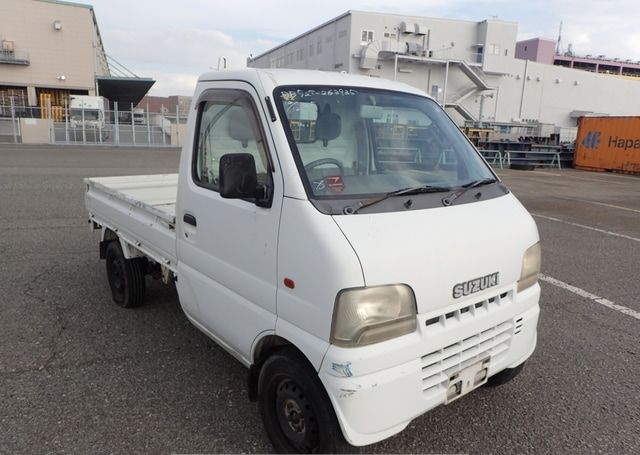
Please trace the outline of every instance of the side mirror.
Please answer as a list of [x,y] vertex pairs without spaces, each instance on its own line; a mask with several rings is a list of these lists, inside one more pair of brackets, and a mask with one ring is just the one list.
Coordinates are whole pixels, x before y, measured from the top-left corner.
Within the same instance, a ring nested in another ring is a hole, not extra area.
[[236,199],[255,198],[257,190],[257,175],[254,157],[248,153],[233,153],[223,155],[219,161],[219,188],[220,194],[223,198]]

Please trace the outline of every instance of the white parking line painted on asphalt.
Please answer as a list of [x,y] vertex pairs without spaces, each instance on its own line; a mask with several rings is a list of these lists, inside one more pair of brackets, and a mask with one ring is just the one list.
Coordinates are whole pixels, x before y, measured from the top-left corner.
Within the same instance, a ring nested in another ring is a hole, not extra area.
[[[519,173],[519,177],[523,177],[530,179],[537,177],[544,177],[548,178],[557,177],[561,177],[564,182],[573,179],[596,182],[600,183],[616,185],[629,185],[629,182],[612,181],[615,179],[609,178],[591,178],[582,176],[578,176],[573,173],[567,173],[561,174],[544,171],[536,171],[527,173],[522,171],[514,171],[507,169],[503,169],[496,172],[501,176],[513,176],[517,172]],[[629,177],[616,175],[616,178],[621,177],[638,182],[640,180],[635,177]],[[504,171],[504,175],[500,173]]]
[[606,234],[612,236],[623,238],[634,241],[640,242],[640,238],[637,238],[623,234],[618,233],[601,229],[594,227],[580,224],[548,216],[532,213],[533,216],[536,217],[553,221],[558,222],[565,224],[590,230],[597,232]]
[[622,210],[640,213],[640,210],[624,207],[606,203],[588,200],[584,199],[568,197],[556,197],[559,199],[570,200],[575,201],[592,204],[608,207],[617,209]]
[[537,173],[536,171],[536,175],[551,176],[560,176],[564,177],[564,175],[563,174],[548,172],[547,171],[543,172],[538,171]]
[[609,300],[591,293],[580,288],[576,287],[564,282],[543,274],[539,274],[539,279],[553,285],[571,292],[582,297],[589,299],[606,307],[640,320],[640,313],[627,307],[615,303]]
[[[524,174],[528,177],[541,176],[559,176],[563,177],[565,175],[561,174],[548,172],[544,172],[536,171],[535,174]],[[507,169],[502,169],[495,172],[499,174],[500,176],[502,171],[511,171]],[[502,174],[505,175],[514,175],[515,172],[509,172]],[[522,173],[522,171],[517,171],[518,173]]]

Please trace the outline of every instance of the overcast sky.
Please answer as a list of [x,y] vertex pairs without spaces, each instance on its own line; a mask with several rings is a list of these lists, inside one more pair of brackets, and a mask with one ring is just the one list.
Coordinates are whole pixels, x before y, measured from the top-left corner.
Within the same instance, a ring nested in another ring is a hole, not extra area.
[[246,67],[246,57],[250,54],[257,55],[350,9],[480,21],[495,16],[499,19],[519,22],[518,39],[540,36],[557,39],[559,22],[563,21],[562,41],[565,48],[571,43],[576,54],[589,54],[640,60],[640,3],[636,0],[530,0],[525,2],[513,0],[482,1],[478,0],[322,0],[318,1],[268,0],[92,0],[84,0],[94,5],[106,52],[140,76],[151,77],[157,81],[150,93],[156,95],[191,95],[198,74],[217,66],[218,57],[225,56],[230,68]]

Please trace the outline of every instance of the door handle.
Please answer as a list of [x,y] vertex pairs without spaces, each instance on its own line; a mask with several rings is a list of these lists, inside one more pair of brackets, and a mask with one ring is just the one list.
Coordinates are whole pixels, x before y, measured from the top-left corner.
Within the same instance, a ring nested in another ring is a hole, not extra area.
[[184,222],[191,225],[195,227],[197,226],[197,221],[195,217],[191,214],[186,213],[185,215],[184,213],[183,220]]

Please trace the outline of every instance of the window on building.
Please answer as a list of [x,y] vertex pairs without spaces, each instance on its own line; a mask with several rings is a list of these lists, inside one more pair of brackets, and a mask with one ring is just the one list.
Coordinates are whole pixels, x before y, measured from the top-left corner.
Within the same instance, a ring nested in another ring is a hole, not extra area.
[[317,40],[316,46],[316,50],[317,54],[320,54],[322,51],[322,37],[318,37]]
[[498,44],[490,44],[488,47],[488,54],[493,55],[500,55],[500,45]]
[[314,45],[312,42],[309,47],[309,56],[313,56],[314,54]]
[[362,44],[366,44],[372,42],[374,39],[374,32],[371,30],[362,30],[361,35],[361,40]]

